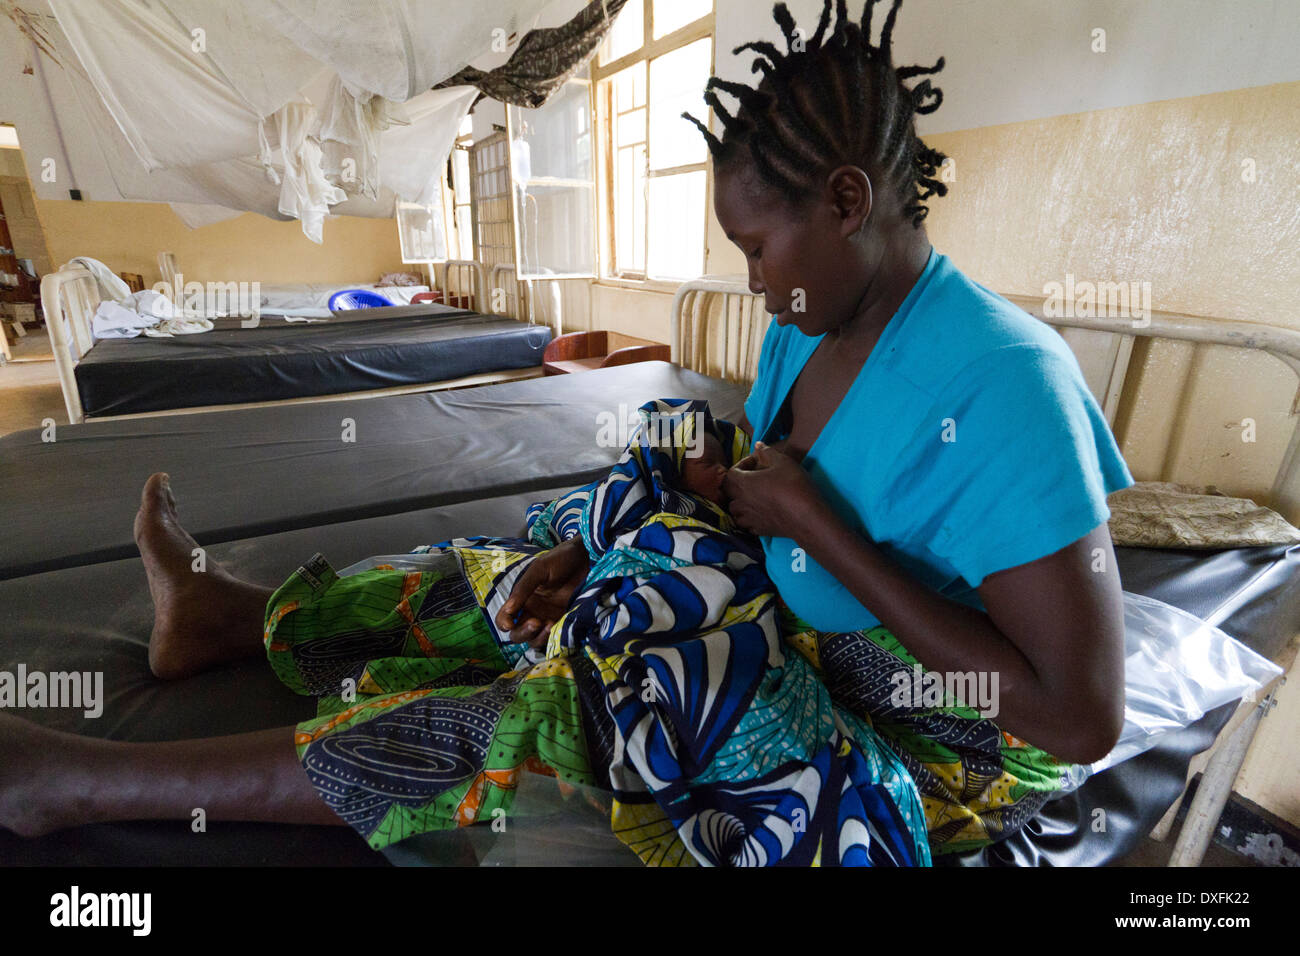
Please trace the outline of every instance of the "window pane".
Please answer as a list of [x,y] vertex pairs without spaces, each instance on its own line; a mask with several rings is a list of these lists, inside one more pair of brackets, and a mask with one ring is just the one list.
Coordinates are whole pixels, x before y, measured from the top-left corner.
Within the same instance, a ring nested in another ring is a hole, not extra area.
[[435,204],[427,206],[399,201],[396,206],[403,263],[409,263],[446,260],[447,256],[446,236],[443,222],[441,198]]
[[647,63],[641,62],[614,75],[609,81],[613,86],[612,104],[615,114],[611,118],[613,175],[612,198],[614,220],[614,271],[618,273],[645,273],[645,175],[647,122],[646,97]]
[[645,272],[645,148],[643,144],[619,150],[614,185],[616,235],[615,240],[615,264],[618,272]]
[[457,148],[453,150],[453,191],[454,189],[457,204],[469,203],[471,199],[471,189],[469,169],[469,150]]
[[713,0],[654,0],[653,13],[653,39],[659,39],[696,20],[707,15],[713,11]]
[[519,274],[523,277],[560,274],[595,275],[595,253],[593,237],[595,184],[592,157],[591,85],[585,74],[570,79],[544,106],[531,111],[508,105],[509,127],[514,137],[509,145],[513,185],[506,188],[512,198],[516,236],[516,261]]
[[594,217],[593,189],[588,187],[533,185],[524,196],[516,195],[520,229],[521,270],[525,275],[542,276],[549,274],[592,274],[594,259],[592,228]]
[[646,118],[644,109],[639,109],[620,116],[616,120],[615,136],[617,145],[620,147],[646,141]]
[[535,110],[524,110],[511,106],[511,120],[516,139],[510,145],[515,178],[526,180],[546,179],[587,180],[592,178],[590,133],[591,115],[588,84],[579,78],[568,82],[543,106]]
[[601,63],[610,63],[640,48],[645,43],[644,28],[644,0],[628,0],[614,22],[601,49]]
[[456,215],[459,249],[457,258],[464,259],[474,259],[472,213],[470,205],[457,205],[456,210]]
[[706,173],[702,171],[651,178],[649,188],[650,230],[648,274],[654,277],[681,279],[695,278],[704,271]]
[[644,106],[646,101],[646,64],[642,62],[622,70],[610,78],[607,82],[613,84],[614,89],[613,104],[616,113],[621,113]]
[[707,161],[707,148],[705,140],[694,126],[681,117],[682,111],[689,111],[703,121],[708,117],[708,109],[703,99],[704,88],[709,78],[712,49],[712,38],[704,38],[653,60],[650,65],[650,136],[652,169],[662,169]]

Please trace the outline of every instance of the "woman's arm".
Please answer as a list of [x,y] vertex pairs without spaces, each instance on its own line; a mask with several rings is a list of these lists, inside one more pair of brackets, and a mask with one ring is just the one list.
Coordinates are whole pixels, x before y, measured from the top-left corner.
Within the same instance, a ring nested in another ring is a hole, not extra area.
[[1108,529],[1104,524],[1070,546],[1036,561],[987,576],[978,589],[988,614],[939,595],[895,564],[874,544],[845,525],[815,489],[806,473],[789,457],[767,447],[757,453],[750,469],[732,472],[727,483],[737,521],[756,533],[790,538],[848,589],[931,671],[998,673],[998,726],[1064,760],[1086,764],[1104,758],[1118,738],[1123,722],[1123,600]]
[[[1066,761],[1088,764],[1104,757],[1116,743],[1123,723],[1123,621],[1122,600],[1108,528],[1103,524],[1083,538],[1053,555],[988,576],[978,589],[988,614],[939,595],[893,564],[880,549],[851,530],[828,510],[795,540],[874,614],[928,669],[943,672],[985,672],[998,674],[998,726]],[[1091,572],[1096,550],[1109,572]]]
[[564,614],[590,570],[589,556],[581,538],[572,538],[533,558],[531,563],[518,578],[496,617],[496,625],[500,631],[509,633],[513,643],[527,643],[536,648],[544,647],[552,627]]

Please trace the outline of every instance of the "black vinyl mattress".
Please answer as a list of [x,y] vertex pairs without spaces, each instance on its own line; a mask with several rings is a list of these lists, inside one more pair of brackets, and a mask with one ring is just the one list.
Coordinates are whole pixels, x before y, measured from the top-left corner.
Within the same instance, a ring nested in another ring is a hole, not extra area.
[[322,323],[289,323],[270,315],[253,328],[242,328],[238,320],[218,320],[210,332],[162,338],[105,339],[96,343],[73,370],[86,417],[122,415],[192,407],[274,401],[423,384],[490,372],[541,366],[543,351],[553,336],[550,328],[435,305],[376,310],[386,315],[337,315]]
[[622,448],[597,444],[598,420],[627,413],[656,398],[707,398],[715,415],[735,421],[743,406],[747,390],[660,361],[570,375],[545,377],[469,389],[58,426],[52,443],[38,427],[0,437],[0,486],[6,488],[3,531],[0,535],[0,579],[57,568],[137,556],[131,528],[144,482],[153,471],[169,472],[186,528],[203,544],[429,507],[564,483],[576,488],[612,468]]

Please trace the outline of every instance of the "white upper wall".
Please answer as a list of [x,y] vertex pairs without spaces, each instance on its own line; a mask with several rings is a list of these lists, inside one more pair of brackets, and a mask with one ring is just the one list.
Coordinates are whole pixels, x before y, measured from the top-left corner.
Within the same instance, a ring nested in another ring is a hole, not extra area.
[[[936,113],[918,118],[918,133],[924,135],[1300,80],[1300,2],[1291,0],[904,0],[894,32],[894,64],[933,64],[941,54],[947,65],[934,81],[944,92],[944,103]],[[716,66],[719,77],[752,85],[758,80],[750,71],[752,52],[733,57],[731,50],[745,42],[765,38],[786,49],[767,0],[716,0]],[[797,24],[811,37],[820,16],[823,0],[788,0]],[[874,13],[873,38],[877,38],[890,2],[883,0]],[[1104,28],[1107,53],[1093,53],[1093,30]],[[861,16],[863,0],[849,0],[850,16]]]
[[[948,64],[936,81],[946,95],[940,111],[918,120],[921,135],[1276,83],[1300,80],[1300,2],[1294,0],[905,0],[895,32],[895,63],[930,63],[943,54]],[[38,77],[19,72],[30,55],[15,26],[0,18],[0,120],[17,124],[36,195],[45,199],[68,198],[68,188],[80,188],[87,199],[116,200],[119,195],[95,147],[89,126],[60,67],[42,64],[62,129],[73,176],[69,175]],[[733,47],[753,39],[781,40],[768,0],[716,0],[717,70],[726,79],[752,83],[751,55],[731,56]],[[790,5],[798,23],[812,34],[821,10],[821,0],[791,0]],[[581,6],[581,0],[556,0],[543,15],[542,25],[555,25]],[[40,182],[40,163],[45,156],[57,159],[59,179],[53,184]],[[475,117],[476,134],[489,129],[496,114],[485,102]],[[1106,29],[1107,53],[1092,53],[1092,30]],[[26,10],[49,11],[45,0],[24,0]],[[860,15],[862,0],[849,0],[851,13]],[[878,7],[876,31],[885,16]]]

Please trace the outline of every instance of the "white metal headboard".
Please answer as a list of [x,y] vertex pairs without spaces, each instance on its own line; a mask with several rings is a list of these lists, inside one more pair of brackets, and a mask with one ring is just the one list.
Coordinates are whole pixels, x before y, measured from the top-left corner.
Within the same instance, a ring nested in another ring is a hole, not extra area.
[[538,323],[537,315],[539,303],[538,286],[540,282],[552,283],[544,287],[550,299],[551,320],[549,324],[557,338],[562,334],[562,310],[559,293],[556,287],[562,280],[556,279],[518,278],[516,267],[514,263],[498,263],[492,267],[490,275],[492,284],[490,299],[479,311],[492,311],[492,303],[500,289],[508,304],[513,302],[513,308],[509,308],[507,312],[511,317],[534,324]]
[[98,282],[89,271],[79,266],[65,265],[56,272],[45,275],[41,283],[42,307],[70,423],[83,422],[84,414],[74,374],[74,367],[92,346],[91,321],[101,300]]
[[[751,293],[744,281],[731,277],[705,276],[682,284],[674,295],[671,336],[671,356],[674,363],[689,369],[739,383],[750,384],[755,379],[762,340],[772,319],[763,308],[762,296]],[[712,345],[721,346],[715,354]]]
[[[1167,339],[1265,352],[1282,361],[1300,377],[1300,331],[1271,325],[1151,311],[1148,323],[1140,326],[1124,317],[1046,317],[1043,298],[1007,295],[1008,300],[1057,329],[1075,329],[1108,334],[1085,344],[1062,333],[1081,360],[1086,378],[1112,426],[1136,338]],[[763,310],[762,297],[752,294],[743,278],[706,276],[683,284],[674,297],[672,320],[672,360],[683,367],[748,385],[755,379],[762,338],[771,319]],[[1270,505],[1293,523],[1300,524],[1300,389],[1296,391],[1289,412],[1295,419],[1291,437],[1270,491]]]
[[489,307],[487,274],[482,263],[476,260],[449,260],[442,264],[442,274],[440,286],[446,297],[465,295],[467,284],[474,309],[483,311]]
[[480,311],[495,311],[494,302],[499,289],[506,302],[503,313],[515,319],[524,320],[527,313],[526,287],[517,278],[515,265],[511,263],[498,263],[491,268],[491,291],[488,300]]

